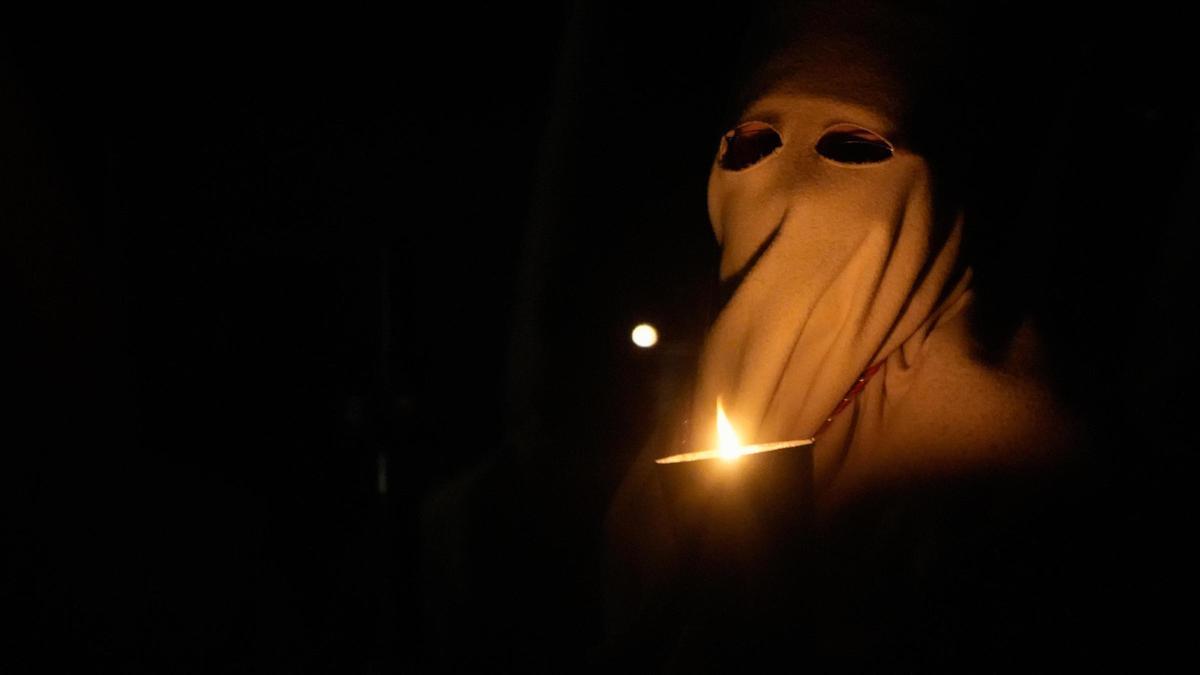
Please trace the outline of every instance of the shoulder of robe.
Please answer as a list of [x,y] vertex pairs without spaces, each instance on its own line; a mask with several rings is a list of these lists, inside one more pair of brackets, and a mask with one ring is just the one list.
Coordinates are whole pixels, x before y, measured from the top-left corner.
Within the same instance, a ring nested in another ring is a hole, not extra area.
[[1058,464],[1074,446],[1081,436],[1081,423],[1066,411],[1040,374],[1041,344],[1035,329],[1028,321],[1019,329],[1003,362],[995,366],[986,364],[976,356],[964,313],[931,333],[924,346],[911,387],[896,404],[896,442],[915,451],[916,462],[937,464],[950,470],[998,467],[1019,469]]

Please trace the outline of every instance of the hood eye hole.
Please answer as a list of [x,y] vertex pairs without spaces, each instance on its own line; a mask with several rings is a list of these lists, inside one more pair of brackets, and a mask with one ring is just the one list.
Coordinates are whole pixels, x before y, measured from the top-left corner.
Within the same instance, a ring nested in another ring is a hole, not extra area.
[[719,166],[725,170],[738,171],[751,167],[773,153],[783,145],[782,138],[776,130],[766,123],[753,121],[741,124],[725,134],[722,139],[718,159]]
[[817,153],[826,158],[836,162],[855,165],[879,163],[893,157],[894,149],[888,141],[874,133],[860,128],[838,128],[825,133],[818,142],[816,146]]

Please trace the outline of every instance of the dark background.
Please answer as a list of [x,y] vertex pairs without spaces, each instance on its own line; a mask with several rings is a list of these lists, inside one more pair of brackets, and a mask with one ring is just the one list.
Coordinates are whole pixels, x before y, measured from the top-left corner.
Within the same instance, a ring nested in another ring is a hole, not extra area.
[[[4,604],[21,623],[4,671],[51,670],[76,660],[125,672],[382,672],[448,664],[537,666],[589,652],[600,635],[600,518],[621,475],[662,411],[680,394],[712,310],[716,250],[703,204],[709,162],[727,122],[750,14],[733,3],[704,11],[584,3],[527,7],[410,9],[400,16],[203,14],[9,17],[0,33],[0,194],[14,403],[3,449],[7,522]],[[992,264],[1007,301],[1034,310],[1049,338],[1062,391],[1112,443],[1113,498],[1131,504],[1114,544],[1154,563],[1164,609],[1175,601],[1192,450],[1195,210],[1197,110],[1191,97],[1194,47],[1181,22],[1141,3],[1105,15],[1053,16],[1002,3],[978,11],[982,102],[995,119],[994,165],[981,173],[993,223]],[[646,353],[631,346],[627,331],[641,319],[657,324],[664,341]]]

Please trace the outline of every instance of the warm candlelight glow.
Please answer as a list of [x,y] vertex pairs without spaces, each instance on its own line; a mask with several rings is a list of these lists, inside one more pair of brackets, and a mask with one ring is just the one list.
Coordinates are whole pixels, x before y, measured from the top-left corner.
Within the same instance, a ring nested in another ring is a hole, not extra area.
[[721,458],[727,461],[731,461],[744,454],[744,449],[734,429],[725,412],[721,402],[718,397],[716,410],[717,430],[717,447]]
[[651,325],[647,323],[641,323],[634,327],[631,334],[631,338],[635,345],[639,347],[646,348],[653,347],[658,341],[658,334],[656,329]]
[[719,397],[716,409],[717,445],[714,449],[677,454],[654,460],[659,464],[672,464],[719,458],[726,461],[732,461],[743,456],[811,445],[815,442],[813,438],[743,445],[725,412]]

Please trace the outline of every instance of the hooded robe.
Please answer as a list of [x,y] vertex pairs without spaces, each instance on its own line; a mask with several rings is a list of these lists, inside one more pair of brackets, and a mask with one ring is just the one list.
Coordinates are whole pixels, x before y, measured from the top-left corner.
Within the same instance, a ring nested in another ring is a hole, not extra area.
[[880,494],[908,486],[1029,472],[1058,462],[1075,439],[1076,427],[1040,375],[1042,354],[1036,331],[1028,320],[1020,326],[1000,360],[984,359],[972,332],[973,270],[962,246],[968,214],[941,191],[932,164],[914,142],[909,102],[896,74],[856,49],[853,36],[835,35],[784,53],[767,66],[759,94],[749,101],[715,153],[708,186],[708,212],[721,253],[719,274],[728,295],[704,342],[692,394],[679,419],[664,420],[619,489],[608,517],[613,589],[608,598],[612,635],[648,634],[662,628],[664,604],[655,600],[679,569],[678,545],[652,459],[714,447],[719,401],[743,444],[813,438],[815,501],[822,522],[830,523]]

